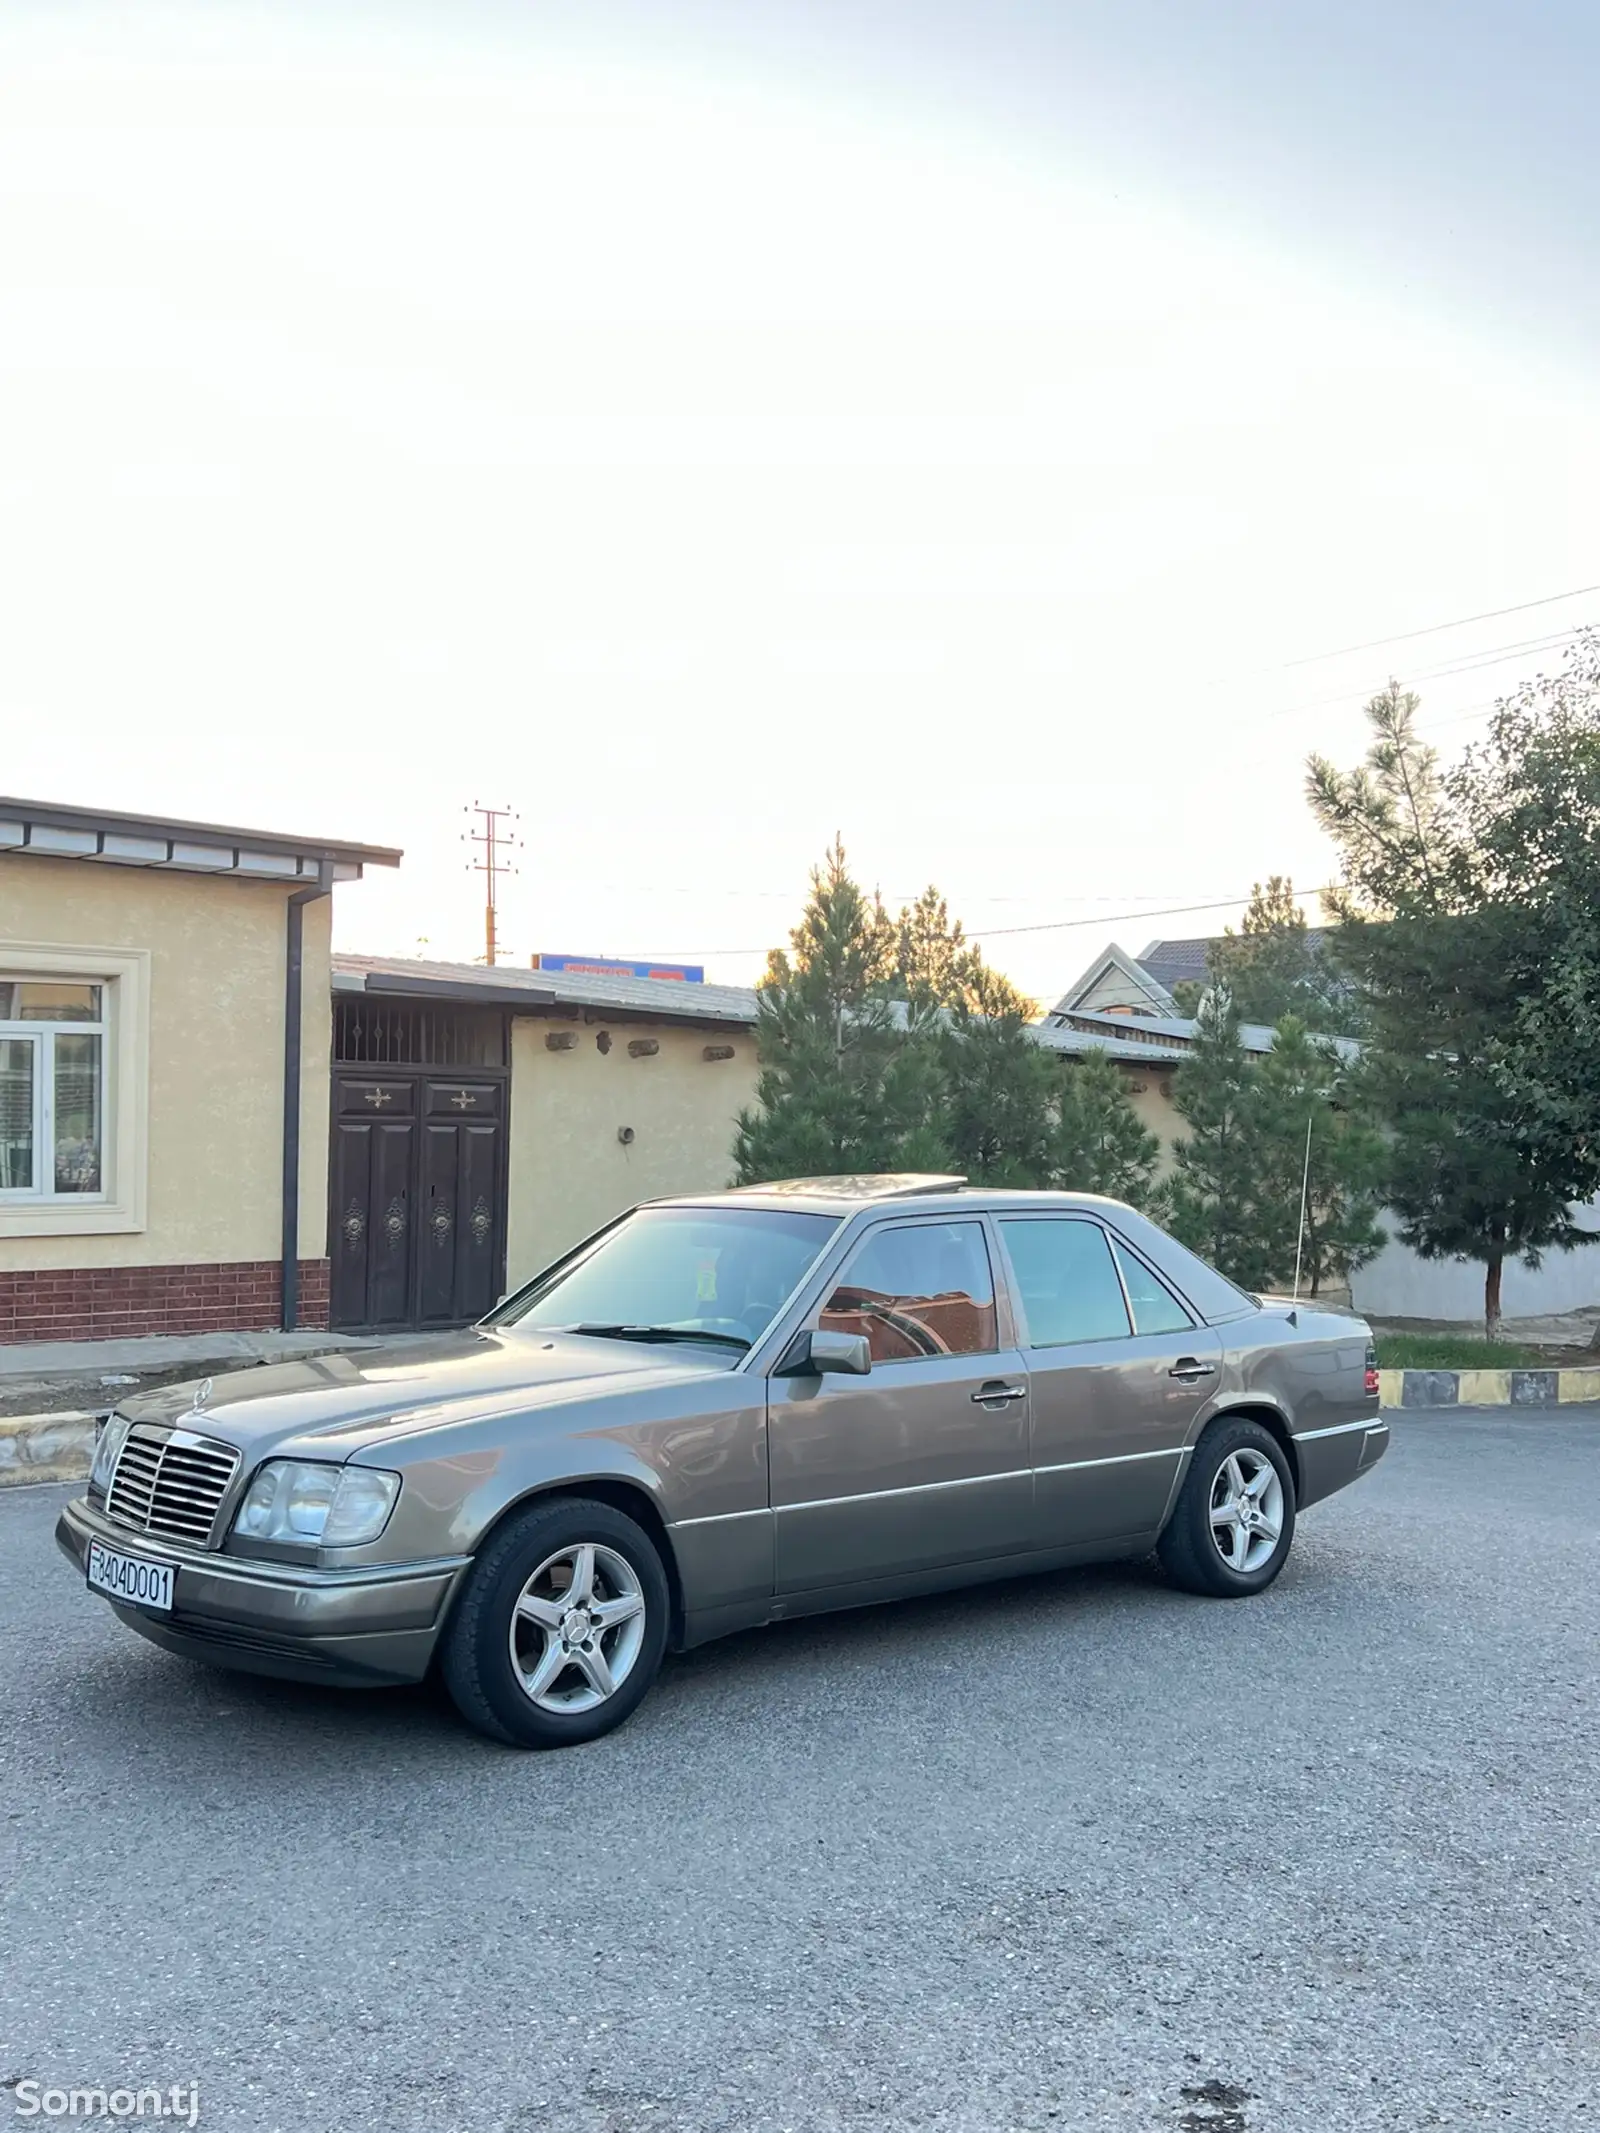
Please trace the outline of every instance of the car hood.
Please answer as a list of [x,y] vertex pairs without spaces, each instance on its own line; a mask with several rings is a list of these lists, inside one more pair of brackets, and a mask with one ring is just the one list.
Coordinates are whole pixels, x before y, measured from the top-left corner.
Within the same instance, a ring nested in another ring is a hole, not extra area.
[[588,1395],[641,1389],[644,1384],[724,1375],[730,1363],[702,1348],[674,1347],[548,1332],[478,1328],[240,1370],[139,1395],[120,1404],[119,1411],[136,1421],[182,1424],[230,1443],[257,1458],[291,1443],[315,1455],[340,1459],[391,1436],[406,1435],[467,1413],[554,1407]]

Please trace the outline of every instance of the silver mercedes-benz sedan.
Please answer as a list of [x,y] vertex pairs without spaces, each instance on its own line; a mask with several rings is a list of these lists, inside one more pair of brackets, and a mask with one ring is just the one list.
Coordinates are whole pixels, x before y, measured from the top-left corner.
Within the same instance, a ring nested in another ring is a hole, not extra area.
[[950,1177],[818,1178],[641,1205],[570,1252],[469,1332],[257,1369],[134,1398],[103,1421],[86,1496],[62,1512],[57,1541],[125,1624],[176,1654],[317,1683],[413,1682],[436,1664],[466,1720],[499,1742],[541,1748],[587,1741],[618,1725],[645,1696],[665,1651],[788,1617],[1156,1550],[1170,1578],[1201,1595],[1257,1594],[1283,1569],[1299,1512],[1369,1470],[1388,1445],[1368,1327],[1342,1312],[1246,1295],[1129,1207],[1080,1195],[972,1190]]

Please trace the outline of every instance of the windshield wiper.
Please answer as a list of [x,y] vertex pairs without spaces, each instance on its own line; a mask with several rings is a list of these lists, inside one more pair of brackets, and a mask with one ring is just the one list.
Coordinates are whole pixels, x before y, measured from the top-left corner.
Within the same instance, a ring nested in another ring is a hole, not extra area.
[[562,1329],[579,1335],[662,1343],[706,1343],[730,1347],[740,1352],[746,1352],[752,1344],[748,1339],[726,1333],[663,1325],[581,1322]]

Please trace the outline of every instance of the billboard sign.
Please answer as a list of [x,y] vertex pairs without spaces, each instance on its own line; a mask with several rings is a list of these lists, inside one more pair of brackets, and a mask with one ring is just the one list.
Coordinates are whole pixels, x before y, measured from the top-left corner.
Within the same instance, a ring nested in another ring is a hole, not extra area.
[[688,983],[704,983],[704,966],[566,954],[539,953],[532,958],[532,967],[537,970],[554,973],[627,976]]

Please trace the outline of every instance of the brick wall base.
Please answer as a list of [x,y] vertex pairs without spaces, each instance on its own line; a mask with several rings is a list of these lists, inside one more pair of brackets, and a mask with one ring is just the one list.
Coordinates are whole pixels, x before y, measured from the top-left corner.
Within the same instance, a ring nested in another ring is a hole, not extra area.
[[[280,1266],[276,1261],[212,1264],[0,1272],[0,1344],[236,1331],[268,1331],[281,1326]],[[298,1321],[305,1328],[327,1328],[329,1305],[329,1261],[301,1261]]]

